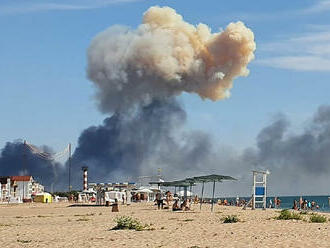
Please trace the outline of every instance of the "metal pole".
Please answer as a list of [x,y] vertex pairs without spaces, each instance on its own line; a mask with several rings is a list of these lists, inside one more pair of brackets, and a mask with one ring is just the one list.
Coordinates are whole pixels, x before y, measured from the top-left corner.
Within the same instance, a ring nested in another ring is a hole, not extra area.
[[70,193],[72,188],[71,185],[71,143],[69,143],[69,167],[68,165],[69,169],[68,167],[69,171],[69,184],[68,189]]
[[255,197],[256,191],[255,193],[256,183],[256,172],[253,172],[253,184],[252,199],[252,210],[256,209],[255,208]]
[[192,184],[190,184],[190,196],[189,198],[191,201],[192,197]]
[[[22,165],[23,169],[23,176],[25,176],[25,171],[26,155],[26,140],[24,140],[23,147],[23,167]],[[25,182],[23,178],[23,189],[22,202],[24,203],[25,187]]]
[[213,189],[212,202],[211,211],[213,212],[214,201],[215,187],[215,180],[213,183]]
[[264,204],[263,209],[266,210],[267,200],[267,175],[265,172],[263,175],[264,191],[264,199],[263,197]]
[[200,211],[202,206],[203,200],[204,186],[204,181],[202,184],[202,191],[201,196],[200,209]]

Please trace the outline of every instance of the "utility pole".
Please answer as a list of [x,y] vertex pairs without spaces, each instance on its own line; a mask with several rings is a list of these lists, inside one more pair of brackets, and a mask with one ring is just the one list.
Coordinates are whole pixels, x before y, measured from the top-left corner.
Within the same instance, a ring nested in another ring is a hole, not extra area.
[[[23,170],[23,176],[25,176],[25,170],[27,157],[26,150],[26,140],[24,140],[23,147],[23,162],[22,166]],[[23,177],[23,190],[22,201],[24,204],[25,192],[25,182]]]
[[71,182],[71,143],[69,143],[69,161],[68,161],[69,163],[68,168],[69,166],[68,170],[69,168],[69,184],[68,189],[70,193],[72,189]]

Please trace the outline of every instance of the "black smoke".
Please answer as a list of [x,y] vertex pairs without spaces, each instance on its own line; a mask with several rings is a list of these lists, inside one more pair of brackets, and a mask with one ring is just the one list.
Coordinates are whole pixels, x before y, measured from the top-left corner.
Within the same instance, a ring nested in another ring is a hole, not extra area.
[[[63,166],[56,162],[47,160],[36,155],[31,152],[25,144],[21,141],[18,140],[13,142],[7,142],[5,146],[1,151],[0,160],[0,175],[3,176],[30,175],[36,180],[44,185],[48,191],[58,189],[63,187],[62,183],[65,172]],[[44,146],[40,148],[46,152],[51,154],[52,152],[51,148]]]
[[116,113],[110,117],[104,120],[103,125],[90,127],[83,131],[78,141],[78,146],[73,156],[73,164],[81,166],[86,165],[89,167],[89,178],[95,181],[124,180],[136,180],[137,176],[155,174],[157,173],[157,168],[161,168],[166,174],[174,176],[182,176],[182,172],[190,169],[197,168],[203,164],[209,154],[212,147],[209,136],[201,132],[187,132],[183,130],[186,119],[186,114],[179,102],[174,99],[158,99],[145,106],[141,106],[133,111],[124,113]]
[[[72,158],[72,179],[74,188],[81,189],[82,185],[82,179],[81,166],[89,166],[89,180],[96,182],[136,181],[137,176],[144,175],[157,174],[157,168],[162,168],[162,173],[167,180],[178,179],[190,176],[215,173],[231,175],[240,179],[235,183],[221,184],[221,190],[231,195],[242,194],[250,195],[251,186],[251,170],[256,169],[270,170],[269,183],[269,191],[277,194],[320,193],[326,194],[329,187],[328,179],[330,171],[330,106],[326,105],[319,107],[313,117],[308,123],[303,131],[298,132],[292,129],[289,119],[285,115],[280,115],[267,126],[260,131],[256,138],[256,144],[240,152],[233,147],[227,147],[214,142],[210,134],[200,131],[193,131],[185,129],[186,114],[179,102],[174,99],[153,100],[149,105],[141,106],[133,111],[117,113],[105,119],[102,125],[89,127],[82,132]],[[43,183],[50,187],[52,182],[63,190],[67,190],[67,171],[68,162],[64,165],[56,164],[43,160],[28,152],[25,167],[29,174],[33,175]],[[2,150],[0,160],[0,175],[16,175],[23,173],[23,153],[24,147],[22,142],[8,142]],[[54,171],[56,167],[56,177]]]

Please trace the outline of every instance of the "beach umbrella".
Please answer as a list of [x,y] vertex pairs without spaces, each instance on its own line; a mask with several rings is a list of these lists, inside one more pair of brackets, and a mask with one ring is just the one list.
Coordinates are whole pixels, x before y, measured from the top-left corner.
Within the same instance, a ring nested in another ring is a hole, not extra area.
[[230,176],[226,176],[222,175],[210,174],[212,175],[201,176],[190,178],[185,179],[188,180],[195,182],[193,183],[202,183],[202,194],[201,198],[200,209],[201,209],[203,201],[204,188],[204,184],[209,182],[213,182],[212,203],[211,201],[212,206],[211,207],[211,211],[213,211],[214,200],[215,188],[216,182],[221,182],[224,180],[236,180],[236,179]]

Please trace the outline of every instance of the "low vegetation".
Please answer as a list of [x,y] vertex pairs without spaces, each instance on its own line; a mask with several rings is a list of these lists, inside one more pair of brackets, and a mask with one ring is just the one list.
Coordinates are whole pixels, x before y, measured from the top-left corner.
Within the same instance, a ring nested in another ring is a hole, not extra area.
[[149,230],[149,226],[147,225],[143,225],[140,221],[129,216],[120,216],[115,219],[115,222],[118,224],[111,230],[132,230],[141,231],[145,230]]
[[310,217],[310,222],[317,223],[325,223],[327,220],[328,219],[324,216],[316,214],[312,214]]
[[81,218],[80,218],[75,221],[87,221],[91,220],[85,217]]
[[23,240],[17,239],[17,242],[22,243],[29,243],[33,241],[31,240]]
[[8,227],[12,225],[10,224],[8,224],[0,223],[0,227]]
[[239,222],[239,218],[235,215],[229,215],[223,218],[223,223],[234,223]]
[[94,213],[88,213],[86,214],[76,214],[73,216],[78,217],[82,217],[89,216],[93,216],[96,214]]
[[300,214],[287,210],[289,209],[285,209],[281,211],[279,216],[275,219],[282,220],[301,220],[302,218]]

